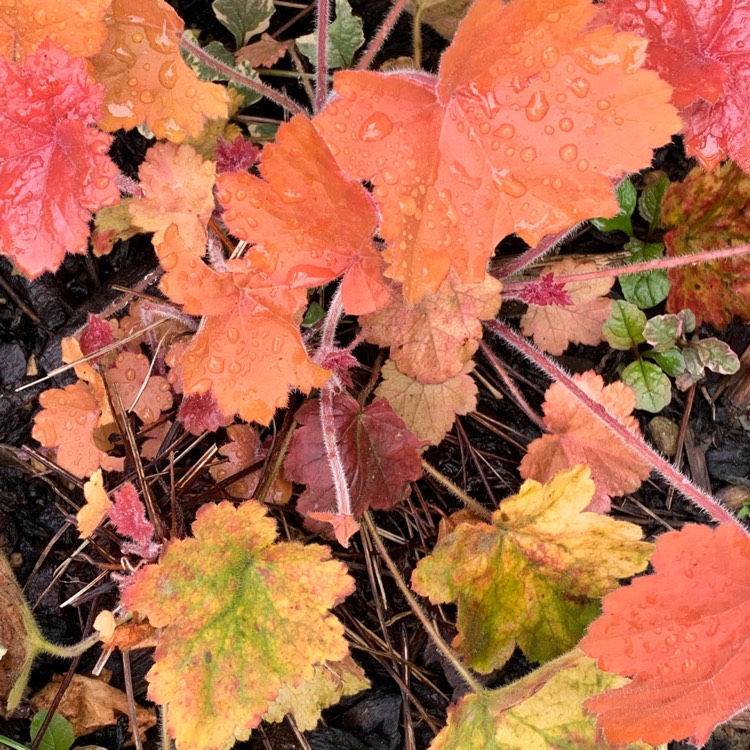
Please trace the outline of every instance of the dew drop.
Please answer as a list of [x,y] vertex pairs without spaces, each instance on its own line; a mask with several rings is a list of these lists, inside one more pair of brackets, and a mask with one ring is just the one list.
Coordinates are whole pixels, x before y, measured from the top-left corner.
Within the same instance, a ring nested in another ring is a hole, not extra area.
[[505,139],[511,139],[515,134],[515,130],[514,126],[510,123],[504,123],[495,130],[493,134]]
[[282,337],[275,337],[271,348],[273,353],[277,355],[281,353],[284,347],[284,343]]
[[135,370],[131,368],[129,368],[124,373],[126,380],[131,381],[135,381],[137,375]]
[[171,89],[175,87],[178,77],[176,67],[173,60],[171,60],[164,63],[159,69],[158,76],[160,83],[167,89]]
[[359,139],[366,142],[377,141],[381,140],[390,134],[393,128],[393,123],[389,117],[384,113],[380,112],[375,112],[363,123],[359,130]]
[[658,674],[663,677],[667,676],[671,671],[671,667],[665,663],[659,663],[656,668]]
[[597,108],[600,110],[605,110],[609,108],[611,106],[609,101],[605,99],[601,99],[597,101]]
[[39,8],[33,12],[33,16],[35,21],[40,25],[45,26],[47,22],[46,12],[43,8]]
[[530,162],[534,160],[537,156],[536,149],[532,147],[523,148],[520,152],[520,156],[522,160],[526,162]]
[[561,130],[565,132],[569,132],[573,129],[574,125],[572,119],[568,118],[562,118],[559,122],[559,126]]
[[341,122],[337,122],[334,124],[334,128],[337,132],[342,134],[346,132],[347,129],[345,124]]
[[214,374],[219,374],[223,372],[225,367],[225,361],[223,358],[212,356],[208,358],[207,369]]
[[479,132],[484,135],[488,134],[490,130],[490,125],[486,122],[482,122],[479,127]]
[[461,163],[455,161],[450,164],[449,169],[452,175],[457,181],[470,187],[476,191],[481,185],[481,179],[478,177],[472,177]]
[[138,32],[134,33],[133,33],[131,38],[134,43],[139,44],[143,41],[144,37],[142,33]]
[[550,135],[554,134],[554,127],[548,125],[544,127],[544,130],[545,134]]
[[501,170],[493,170],[492,175],[492,181],[499,190],[515,198],[520,198],[526,193],[527,189],[525,185],[511,174],[509,170],[505,169]]
[[139,98],[141,102],[146,104],[153,103],[155,99],[154,93],[148,90],[145,90],[140,93]]
[[541,121],[546,115],[549,110],[549,104],[543,91],[536,91],[531,97],[525,108],[527,119],[533,122]]
[[619,126],[623,125],[624,123],[624,119],[620,117],[616,117],[615,119],[614,117],[614,123]]
[[233,375],[236,375],[242,372],[242,366],[238,361],[234,361],[229,364],[228,368],[228,372]]
[[542,62],[545,67],[551,68],[555,66],[559,60],[560,54],[558,49],[554,46],[550,46],[545,49],[542,54]]
[[87,420],[86,416],[83,414],[81,414],[76,417],[76,421],[80,426],[84,426],[86,424]]
[[579,77],[567,82],[567,85],[578,98],[582,98],[586,97],[590,89],[590,82],[585,78]]
[[685,673],[690,673],[694,671],[697,667],[697,663],[695,659],[691,657],[687,657],[684,661],[682,665],[682,671]]
[[676,634],[671,633],[665,637],[665,644],[671,649],[677,644],[678,638]]
[[576,144],[565,144],[560,148],[559,153],[561,159],[568,162],[572,162],[577,158],[578,154],[578,150]]
[[513,147],[509,147],[505,149],[504,154],[509,157],[510,157],[514,156],[515,150]]
[[395,170],[388,168],[382,170],[381,174],[384,182],[389,185],[396,185],[399,181],[399,175]]
[[469,217],[473,216],[474,212],[474,207],[470,204],[466,203],[462,204],[460,210],[463,215]]
[[577,162],[576,166],[577,168],[580,172],[584,172],[588,169],[589,165],[589,164],[588,160],[584,159],[582,159]]

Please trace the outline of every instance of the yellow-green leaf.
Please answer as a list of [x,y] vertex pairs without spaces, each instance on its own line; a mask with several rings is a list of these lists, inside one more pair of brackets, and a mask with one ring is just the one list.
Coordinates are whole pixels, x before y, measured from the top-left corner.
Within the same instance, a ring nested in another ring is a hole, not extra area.
[[[582,704],[589,697],[628,681],[623,678],[605,673],[596,668],[595,662],[574,650],[507,687],[463,697],[449,713],[447,725],[432,743],[429,750],[484,750],[490,748],[506,750],[558,750],[564,747],[579,750],[606,750],[610,747],[597,731],[595,718],[583,709]],[[619,750],[644,750],[651,746],[639,742],[618,746]]]
[[259,503],[250,500],[236,508],[227,502],[204,506],[197,512],[192,538],[171,542],[159,563],[142,568],[122,596],[126,606],[147,615],[153,626],[164,628],[155,653],[155,664],[148,674],[150,696],[155,702],[168,704],[169,729],[180,750],[217,750],[231,747],[235,740],[246,738],[284,685],[295,686],[313,677],[315,665],[342,659],[349,653],[341,624],[328,610],[354,590],[354,584],[342,563],[331,560],[328,546],[275,542],[276,526]]
[[594,494],[594,483],[590,480],[588,467],[580,466],[560,472],[544,485],[530,479],[523,484],[518,494],[503,501],[493,516],[493,523],[462,524],[438,544],[433,553],[418,564],[411,581],[415,590],[435,602],[456,602],[458,606],[458,633],[453,645],[464,656],[468,665],[480,672],[489,672],[505,664],[517,643],[531,661],[545,662],[572,648],[599,611],[598,599],[618,586],[617,579],[630,576],[646,567],[653,545],[641,541],[640,527],[584,510]]

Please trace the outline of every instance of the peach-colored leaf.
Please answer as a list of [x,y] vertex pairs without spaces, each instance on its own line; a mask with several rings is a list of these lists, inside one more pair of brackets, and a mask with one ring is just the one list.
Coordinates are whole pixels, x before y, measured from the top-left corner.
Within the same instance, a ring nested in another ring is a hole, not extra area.
[[573,647],[599,610],[597,598],[617,587],[617,579],[628,577],[645,568],[653,546],[641,541],[642,530],[636,525],[584,511],[595,491],[587,468],[580,466],[560,472],[544,485],[528,479],[517,494],[503,501],[492,517],[492,523],[462,524],[437,545],[432,554],[420,561],[412,576],[412,588],[435,603],[456,602],[458,607],[458,634],[453,644],[465,658],[470,667],[484,673],[503,666],[517,643],[531,661],[548,661]]
[[635,678],[630,684],[587,700],[586,707],[599,715],[599,722],[609,743],[617,743],[642,739],[653,745],[687,737],[691,743],[702,747],[716,727],[750,704],[750,641],[747,637],[747,623],[750,616],[750,545],[746,531],[726,524],[715,528],[687,524],[681,531],[662,534],[658,539],[652,560],[654,572],[605,597],[602,616],[592,624],[580,647],[604,670]]
[[154,232],[153,242],[155,246],[160,245],[170,224],[176,224],[183,240],[201,256],[206,250],[206,226],[214,207],[213,189],[215,177],[215,162],[203,159],[191,146],[171,143],[157,143],[148,150],[144,161],[139,168],[139,180],[144,196],[130,200],[129,207],[134,223],[144,231]]
[[119,192],[115,184],[118,169],[106,154],[112,138],[95,127],[102,106],[103,88],[90,81],[85,61],[71,58],[59,47],[47,39],[22,65],[0,57],[0,232],[0,252],[12,257],[21,270],[31,278],[58,268],[66,252],[86,253],[92,212],[119,201]]
[[649,38],[647,65],[657,71],[674,89],[673,100],[685,122],[685,145],[689,156],[696,156],[703,169],[711,170],[728,156],[738,162],[744,170],[750,171],[750,114],[745,103],[750,95],[750,10],[743,0],[713,0],[709,4],[698,0],[668,0],[657,3],[642,3],[635,0],[607,1],[602,21]]
[[475,365],[470,361],[459,374],[439,384],[424,384],[415,379],[401,373],[392,361],[387,361],[381,372],[383,379],[376,390],[375,395],[380,398],[386,398],[396,414],[403,420],[407,428],[419,439],[431,445],[438,445],[452,428],[457,415],[467,414],[476,408],[477,390],[476,384],[469,374]]
[[[571,282],[563,284],[563,290],[567,296],[566,304],[548,304],[541,306],[531,303],[521,320],[521,327],[524,334],[533,337],[534,341],[539,347],[556,356],[562,354],[570,343],[596,345],[603,340],[602,326],[610,314],[613,301],[606,296],[614,283],[613,277],[586,281]],[[594,263],[579,263],[571,259],[566,259],[555,264],[549,271],[553,278],[567,274],[591,272],[598,269]]]
[[244,46],[237,50],[235,56],[238,63],[244,61],[248,63],[252,68],[265,67],[271,67],[283,57],[287,52],[290,46],[290,42],[282,42],[275,39],[266,33],[262,33],[260,40]]
[[125,605],[147,615],[152,625],[163,629],[155,655],[155,664],[148,674],[149,695],[155,702],[168,704],[169,730],[181,750],[217,750],[230,747],[236,739],[246,739],[285,684],[293,687],[313,677],[315,665],[344,658],[348,652],[341,623],[329,613],[330,608],[353,591],[354,584],[342,563],[331,560],[327,546],[275,542],[276,526],[259,503],[249,501],[235,508],[228,502],[200,507],[193,525],[193,538],[171,542],[158,565],[149,565],[136,572],[134,583],[122,593]]
[[514,231],[531,244],[588,217],[618,213],[610,179],[650,164],[652,150],[682,128],[675,109],[668,102],[672,90],[651,71],[640,69],[647,43],[631,34],[617,34],[612,28],[584,31],[598,10],[587,0],[564,0],[551,6],[548,0],[476,1],[442,59],[437,78],[422,73],[343,71],[333,78],[337,95],[314,120],[342,167],[359,178],[372,181],[383,216],[380,233],[387,242],[388,275],[404,284],[405,297],[410,303],[437,289],[452,265],[464,281],[481,281],[497,242]]
[[266,272],[271,280],[294,287],[313,287],[323,285],[342,275],[342,298],[346,312],[354,314],[371,312],[386,303],[387,293],[382,275],[380,254],[371,241],[377,225],[377,215],[370,196],[358,182],[341,171],[324,142],[309,120],[300,115],[279,127],[276,142],[264,148],[260,168],[262,179],[246,172],[224,173],[217,178],[219,199],[224,207],[224,220],[231,232],[240,239],[254,243],[247,256],[254,267]]
[[112,0],[90,0],[66,3],[58,0],[30,0],[24,3],[13,0],[0,0],[0,56],[21,61],[36,50],[40,43],[47,39],[53,41],[72,57],[89,57],[100,50],[107,33],[103,18]]
[[[590,467],[596,490],[588,510],[604,513],[609,511],[611,497],[635,491],[650,474],[651,466],[642,457],[613,437],[606,426],[587,409],[559,383],[553,383],[546,392],[544,405],[544,423],[550,433],[532,441],[520,465],[520,476],[544,482],[560,471],[583,463]],[[602,404],[610,414],[619,419],[625,426],[636,434],[640,433],[637,421],[631,414],[635,406],[635,397],[631,388],[619,381],[605,386],[602,378],[590,370],[580,375],[573,375],[574,380],[589,396]]]
[[487,274],[482,281],[463,283],[452,269],[436,293],[425,295],[418,303],[411,305],[405,300],[400,285],[392,284],[389,304],[371,315],[363,316],[360,320],[365,338],[372,343],[390,347],[390,356],[400,371],[424,384],[439,384],[458,375],[477,350],[482,334],[481,321],[495,316],[500,308],[502,283]]
[[80,538],[89,537],[106,517],[112,505],[103,484],[103,478],[101,469],[97,469],[83,487],[85,502],[77,514],[77,522]]
[[49,389],[40,395],[39,400],[42,410],[35,416],[32,436],[45,448],[56,448],[56,462],[76,477],[82,479],[91,475],[100,467],[107,471],[123,471],[124,459],[112,457],[99,448],[95,440],[95,433],[101,412],[91,386],[79,381],[63,389]]
[[[421,463],[418,451],[419,443],[384,399],[380,399],[364,408],[351,396],[340,394],[333,398],[333,418],[338,449],[350,491],[353,517],[359,518],[366,509],[391,509],[401,500],[407,484],[421,476]],[[293,481],[308,485],[297,503],[297,510],[306,517],[313,513],[322,513],[339,517],[332,475],[326,452],[321,429],[320,405],[319,401],[310,401],[299,410],[296,417],[301,426],[295,432],[284,464],[286,476]],[[340,526],[346,519],[338,518],[337,522]]]
[[146,355],[129,352],[123,352],[117,356],[115,363],[105,374],[105,379],[109,387],[117,387],[126,411],[132,411],[147,425],[158,421],[162,412],[172,408],[173,400],[170,385],[163,376],[150,374],[150,364]]
[[107,91],[101,127],[109,131],[132,128],[145,122],[157,137],[180,143],[188,136],[196,136],[204,127],[205,119],[227,118],[227,96],[224,88],[216,84],[200,81],[182,58],[179,47],[179,40],[184,28],[183,22],[165,0],[113,0],[106,20],[109,32],[101,51],[91,59],[98,80],[105,85]]

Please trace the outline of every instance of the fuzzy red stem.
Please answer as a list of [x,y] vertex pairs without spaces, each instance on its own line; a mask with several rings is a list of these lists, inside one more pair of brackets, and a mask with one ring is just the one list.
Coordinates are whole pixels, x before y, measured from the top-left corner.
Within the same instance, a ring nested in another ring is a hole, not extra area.
[[293,114],[308,114],[306,110],[296,102],[266,84],[243,75],[231,66],[225,64],[208,54],[201,47],[185,37],[180,37],[180,47],[197,58],[209,67],[225,76],[229,79],[256,91],[277,104],[287,111]]
[[551,378],[559,382],[598,418],[626,445],[641,454],[644,460],[650,463],[657,472],[685,497],[708,514],[718,523],[726,523],[734,525],[744,533],[748,534],[747,528],[718,500],[704,493],[662,456],[647,444],[645,440],[631,431],[615,418],[598,402],[593,399],[580,388],[566,371],[506,324],[493,320],[485,323],[490,330],[512,346]]
[[369,68],[374,58],[381,48],[385,40],[393,29],[398,19],[405,7],[407,0],[397,0],[393,6],[357,64],[355,69],[360,70]]
[[316,92],[315,105],[315,112],[320,111],[324,106],[327,94],[327,86],[328,68],[327,61],[328,39],[328,29],[330,13],[330,5],[329,0],[317,0],[317,9],[316,18],[317,30]]

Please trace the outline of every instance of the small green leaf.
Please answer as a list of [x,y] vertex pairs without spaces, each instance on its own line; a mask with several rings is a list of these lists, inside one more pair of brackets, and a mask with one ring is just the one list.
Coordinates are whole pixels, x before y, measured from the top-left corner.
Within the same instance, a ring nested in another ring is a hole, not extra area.
[[[642,309],[647,309],[655,306],[667,298],[670,288],[670,283],[665,270],[655,270],[649,272],[629,274],[619,277],[619,282],[624,298]],[[662,257],[664,253],[664,247],[662,243],[644,243],[637,239],[633,238],[624,246],[631,254],[629,263],[639,263],[657,259]]]
[[678,318],[682,321],[684,334],[689,334],[694,332],[696,327],[696,317],[692,310],[687,308],[680,310],[677,314]]
[[269,25],[269,21],[275,10],[273,0],[214,0],[212,5],[216,18],[234,35],[237,48],[243,46],[253,36],[259,34],[267,29]]
[[655,316],[647,321],[643,333],[646,341],[658,352],[663,352],[673,348],[677,342],[683,335],[683,331],[684,327],[683,322],[677,315],[666,314]]
[[677,347],[661,352],[653,350],[643,353],[643,356],[654,360],[661,368],[664,372],[673,377],[681,375],[686,369],[685,361],[682,353]]
[[615,196],[620,207],[620,211],[615,217],[609,218],[595,218],[590,221],[599,230],[605,232],[621,231],[632,237],[633,233],[631,218],[637,202],[637,193],[631,181],[627,179],[621,182],[615,190]]
[[306,312],[302,323],[302,327],[311,327],[323,319],[326,313],[324,308],[317,302],[312,302]]
[[610,316],[603,326],[603,333],[609,344],[615,349],[626,350],[634,348],[645,340],[643,333],[647,320],[646,315],[633,304],[629,302],[618,300],[613,303]]
[[628,365],[621,374],[621,380],[635,391],[636,399],[636,408],[655,413],[659,412],[671,402],[671,384],[668,378],[658,365],[651,362],[639,360]]
[[[71,723],[58,713],[54,713],[45,733],[38,745],[39,750],[68,750],[74,742],[75,737]],[[48,711],[44,710],[35,714],[31,721],[30,734],[33,743],[47,715]]]
[[714,372],[722,374],[734,374],[739,370],[740,364],[739,358],[726,343],[714,338],[709,338],[690,343],[690,348],[696,350],[699,358],[703,365]]
[[[363,24],[360,18],[352,15],[351,5],[345,0],[336,0],[336,17],[329,27],[327,61],[329,68],[334,69],[351,67],[355,52],[364,44]],[[309,34],[296,39],[296,44],[300,52],[314,64],[317,60],[317,40],[315,34]]]
[[[665,191],[670,182],[668,176],[663,174],[653,181],[644,188],[638,200],[638,206],[641,216],[649,223],[652,228],[656,226],[658,222],[661,202]],[[652,172],[652,176],[658,174]]]

